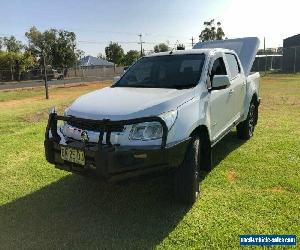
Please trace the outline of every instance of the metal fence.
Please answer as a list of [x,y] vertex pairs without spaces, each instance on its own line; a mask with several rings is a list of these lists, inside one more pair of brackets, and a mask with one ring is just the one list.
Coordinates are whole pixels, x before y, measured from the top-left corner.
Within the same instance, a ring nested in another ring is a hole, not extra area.
[[[81,68],[59,69],[47,69],[47,80],[52,84],[62,84],[82,82],[86,82],[107,80],[111,80],[114,76],[122,74],[124,71],[124,67],[112,67],[108,68],[102,67],[100,68]],[[20,87],[24,86],[26,87],[42,85],[44,81],[44,70],[40,68],[27,70],[28,71],[21,71],[14,68],[10,70],[4,69],[0,70],[0,89],[5,89],[11,87]]]
[[252,67],[252,71],[276,71],[284,73],[296,73],[300,72],[300,46],[295,46],[297,47],[292,47],[282,48],[282,50],[281,54],[267,55],[257,55],[254,62]]
[[282,55],[257,55],[254,62],[252,67],[252,71],[256,72],[259,71],[281,71],[282,69]]

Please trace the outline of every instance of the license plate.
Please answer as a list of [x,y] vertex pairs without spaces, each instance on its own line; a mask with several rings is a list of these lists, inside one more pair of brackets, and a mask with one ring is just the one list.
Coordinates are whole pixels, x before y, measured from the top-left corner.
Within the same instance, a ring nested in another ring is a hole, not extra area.
[[61,147],[61,158],[64,160],[81,165],[85,165],[85,156],[83,151],[81,150],[76,149],[67,147]]

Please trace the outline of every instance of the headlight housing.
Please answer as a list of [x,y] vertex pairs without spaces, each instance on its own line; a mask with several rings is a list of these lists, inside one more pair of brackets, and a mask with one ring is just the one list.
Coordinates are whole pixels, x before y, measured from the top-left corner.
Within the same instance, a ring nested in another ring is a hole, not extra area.
[[[145,140],[143,141],[150,140],[154,140],[162,138],[163,130],[162,125],[158,122],[143,122],[145,123],[141,123],[135,124],[133,125],[129,135],[129,139],[132,140]],[[177,117],[177,110],[167,112],[160,115],[158,116],[164,120],[169,130],[171,129],[175,122]]]
[[130,140],[153,140],[157,139],[162,138],[162,134],[163,130],[162,129],[162,125],[158,122],[147,122],[143,123],[133,124],[129,137]]

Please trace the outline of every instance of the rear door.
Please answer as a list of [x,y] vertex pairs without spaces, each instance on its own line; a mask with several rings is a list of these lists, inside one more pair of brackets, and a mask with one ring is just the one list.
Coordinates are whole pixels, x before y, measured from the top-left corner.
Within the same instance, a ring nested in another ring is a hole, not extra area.
[[227,72],[231,82],[231,93],[234,104],[232,108],[233,108],[230,119],[231,124],[232,123],[239,119],[242,113],[243,109],[244,100],[246,92],[246,79],[244,75],[242,72],[241,67],[235,54],[233,53],[225,53],[226,64]]

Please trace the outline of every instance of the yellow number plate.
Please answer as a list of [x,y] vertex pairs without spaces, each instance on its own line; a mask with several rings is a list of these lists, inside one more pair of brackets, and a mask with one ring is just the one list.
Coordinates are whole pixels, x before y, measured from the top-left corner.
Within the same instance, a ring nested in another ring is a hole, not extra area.
[[83,151],[67,147],[61,147],[61,158],[64,160],[75,163],[81,165],[85,165],[85,156]]

